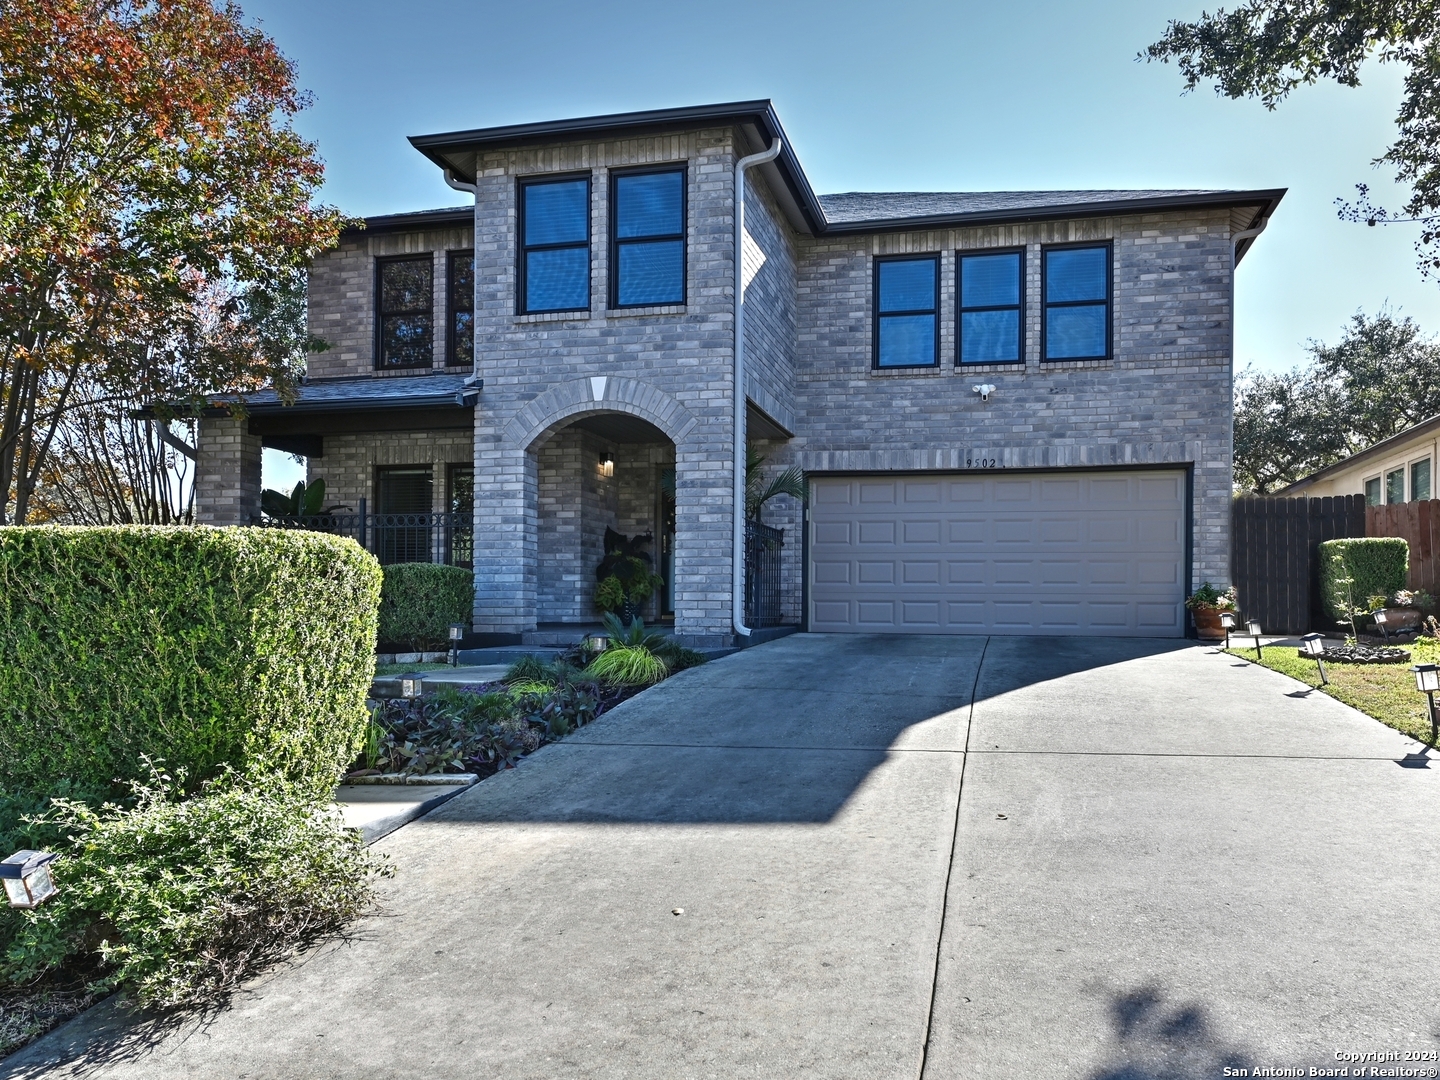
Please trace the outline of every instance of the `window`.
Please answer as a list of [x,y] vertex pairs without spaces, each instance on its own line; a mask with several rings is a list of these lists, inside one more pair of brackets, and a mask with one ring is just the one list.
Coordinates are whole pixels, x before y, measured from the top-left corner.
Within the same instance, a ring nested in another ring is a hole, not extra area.
[[992,363],[1023,362],[1023,250],[958,256],[959,363]]
[[448,290],[448,321],[447,366],[472,366],[474,359],[474,259],[472,251],[453,251],[448,254],[447,286]]
[[875,262],[875,319],[874,344],[875,366],[879,368],[934,366],[938,364],[937,306],[939,259],[934,255],[919,257],[881,257]]
[[433,469],[427,466],[380,467],[377,474],[378,514],[372,519],[373,551],[382,564],[431,561],[431,519],[433,491]]
[[1423,501],[1431,499],[1431,463],[1429,459],[1411,463],[1410,470],[1410,495],[1411,501]]
[[1043,355],[1044,360],[1107,359],[1110,355],[1110,332],[1111,250],[1109,244],[1101,246],[1073,246],[1045,248],[1043,252]]
[[589,309],[590,305],[590,182],[588,178],[522,181],[519,188],[521,231],[519,277],[521,284],[518,309],[521,314]]
[[1377,476],[1366,480],[1364,484],[1366,505],[1369,506],[1375,506],[1380,505],[1382,501],[1381,478]]
[[453,463],[447,466],[447,508],[452,517],[447,530],[446,556],[445,560],[448,564],[470,568],[473,563],[474,467],[468,463]]
[[685,261],[685,171],[671,169],[663,171],[612,173],[611,200],[611,306],[617,308],[686,303]]
[[428,367],[433,364],[433,257],[427,254],[423,256],[380,260],[377,265],[379,303],[377,365],[381,368]]
[[1391,504],[1404,502],[1405,469],[1402,467],[1388,472],[1385,477],[1385,486],[1386,502]]

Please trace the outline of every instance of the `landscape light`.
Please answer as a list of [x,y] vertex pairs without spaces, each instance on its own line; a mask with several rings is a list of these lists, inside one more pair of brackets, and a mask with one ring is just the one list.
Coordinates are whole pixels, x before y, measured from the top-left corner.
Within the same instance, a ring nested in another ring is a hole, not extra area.
[[1432,744],[1437,738],[1440,733],[1440,723],[1438,725],[1434,695],[1440,688],[1440,667],[1435,664],[1421,664],[1411,667],[1416,679],[1417,690],[1427,695],[1429,716],[1432,727]]
[[1257,653],[1257,659],[1262,658],[1261,643],[1260,638],[1262,633],[1261,624],[1255,620],[1249,620],[1247,624],[1247,632],[1255,639],[1255,646]]
[[1387,626],[1389,619],[1389,613],[1384,609],[1379,609],[1371,613],[1376,625],[1380,628],[1384,640],[1388,645],[1388,630]]
[[1236,626],[1236,617],[1233,611],[1222,611],[1219,615],[1222,627],[1225,631],[1226,637],[1226,649],[1230,649],[1230,635]]
[[1318,667],[1322,685],[1328,685],[1328,678],[1323,663],[1322,657],[1325,650],[1324,636],[1318,633],[1310,633],[1301,638],[1303,653],[1315,659]]
[[407,674],[400,677],[401,696],[406,699],[412,699],[419,698],[423,692],[423,677],[416,674]]
[[595,633],[586,636],[584,644],[587,651],[597,654],[603,652],[608,648],[609,642],[609,636],[603,633]]
[[3,882],[9,904],[12,908],[33,909],[57,892],[48,865],[59,856],[53,853],[30,850],[21,850],[0,862],[0,878]]
[[454,623],[449,626],[448,634],[449,638],[449,662],[452,667],[458,666],[458,656],[459,648],[467,629],[466,625],[461,623]]

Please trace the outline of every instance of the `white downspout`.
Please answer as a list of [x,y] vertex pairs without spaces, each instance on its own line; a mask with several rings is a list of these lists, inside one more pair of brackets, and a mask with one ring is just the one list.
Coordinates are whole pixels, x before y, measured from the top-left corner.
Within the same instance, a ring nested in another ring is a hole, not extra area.
[[774,160],[784,147],[779,135],[768,149],[740,159],[735,163],[734,194],[735,211],[734,260],[735,272],[734,301],[734,485],[732,595],[732,626],[737,635],[748,638],[752,631],[744,623],[745,511],[746,417],[746,390],[744,360],[743,296],[744,290],[743,250],[745,194],[745,173],[750,167]]
[[[474,183],[469,183],[456,179],[451,168],[447,167],[443,171],[443,177],[446,184],[453,189],[469,193],[474,197],[476,205],[478,206],[478,185]],[[464,386],[477,388],[484,385],[479,379],[477,370],[478,364],[478,353],[472,360],[472,374],[464,381]]]

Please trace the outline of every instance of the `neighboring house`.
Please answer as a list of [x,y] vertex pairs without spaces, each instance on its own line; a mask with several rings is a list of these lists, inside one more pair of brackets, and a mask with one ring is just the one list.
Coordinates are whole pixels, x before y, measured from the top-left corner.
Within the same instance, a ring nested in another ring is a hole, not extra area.
[[1305,496],[1319,497],[1364,494],[1367,506],[1429,500],[1435,497],[1433,481],[1435,463],[1440,453],[1440,415],[1430,418],[1343,460],[1316,472],[1275,493],[1277,497]]
[[[476,130],[411,139],[475,206],[374,218],[313,264],[310,281],[310,326],[334,347],[313,357],[298,404],[255,395],[243,420],[212,413],[201,425],[197,517],[240,524],[257,517],[261,445],[305,454],[336,502],[368,507],[363,539],[384,558],[435,558],[474,564],[476,631],[509,634],[595,621],[592,598],[605,529],[652,534],[666,585],[649,611],[695,644],[729,643],[755,602],[743,575],[736,481],[747,443],[768,455],[767,469],[799,464],[811,480],[808,508],[782,497],[766,507],[765,522],[781,530],[779,614],[816,632],[1183,635],[1183,597],[1195,583],[1229,581],[1233,268],[1278,205],[1283,190],[814,194],[769,102],[759,101]],[[736,308],[737,190],[744,192],[739,312]],[[737,161],[779,146],[774,160]]]

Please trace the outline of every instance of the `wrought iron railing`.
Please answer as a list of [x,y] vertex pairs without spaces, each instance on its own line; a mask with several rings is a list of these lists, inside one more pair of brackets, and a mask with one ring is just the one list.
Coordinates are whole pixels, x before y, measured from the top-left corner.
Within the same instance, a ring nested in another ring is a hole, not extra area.
[[744,591],[745,597],[745,621],[748,626],[758,628],[775,626],[781,624],[781,576],[783,541],[783,531],[752,520],[746,522],[746,535]]
[[362,498],[359,512],[342,512],[314,515],[274,516],[252,519],[253,524],[274,528],[302,529],[350,537],[375,555],[382,564],[414,562],[432,562],[471,568],[473,564],[473,520],[470,515],[455,513],[376,514],[367,512]]

